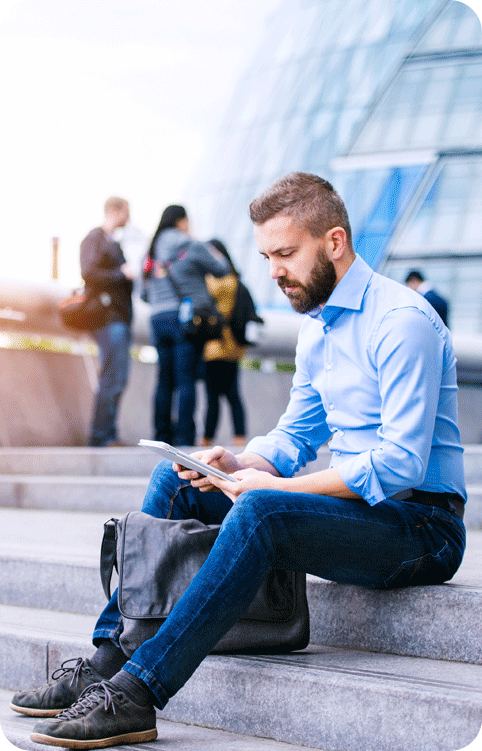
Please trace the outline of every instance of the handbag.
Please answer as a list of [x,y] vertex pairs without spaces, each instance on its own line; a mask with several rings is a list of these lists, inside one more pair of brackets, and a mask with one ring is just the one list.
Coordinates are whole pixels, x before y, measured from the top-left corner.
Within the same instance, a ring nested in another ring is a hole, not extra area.
[[[111,597],[110,584],[114,566],[118,572],[118,606],[123,619],[123,630],[120,637],[121,648],[129,656],[145,641],[155,635],[205,561],[219,533],[220,525],[206,525],[195,519],[175,520],[155,518],[141,511],[134,511],[119,519],[110,519],[104,526],[100,565],[102,585],[107,598]],[[309,616],[306,592],[306,573],[271,570],[242,619],[230,629],[216,645],[212,652],[235,651],[255,651],[286,652],[305,648],[309,641]]]
[[181,302],[179,310],[179,321],[183,328],[186,339],[194,344],[198,347],[202,347],[206,342],[212,339],[218,339],[222,337],[223,327],[226,323],[223,315],[219,312],[214,303],[210,304],[207,303],[194,306],[189,298],[184,298]]
[[80,330],[93,330],[105,326],[109,319],[109,311],[111,303],[111,297],[108,293],[104,292],[97,295],[84,290],[75,291],[71,296],[60,301],[57,306],[58,311],[63,324],[68,327]]

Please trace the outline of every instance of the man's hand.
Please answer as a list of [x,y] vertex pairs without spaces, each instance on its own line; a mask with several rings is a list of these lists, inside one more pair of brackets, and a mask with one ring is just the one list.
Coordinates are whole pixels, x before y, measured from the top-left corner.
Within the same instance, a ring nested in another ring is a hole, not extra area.
[[240,494],[248,490],[259,489],[276,489],[280,487],[280,478],[266,471],[262,471],[252,468],[235,471],[233,474],[240,482],[234,483],[214,476],[210,476],[205,480],[220,490],[235,503]]
[[[220,446],[217,446],[205,451],[195,452],[191,456],[230,474],[242,468],[235,455]],[[194,470],[188,469],[177,463],[173,463],[173,470],[178,473],[179,477],[185,481],[190,481],[192,486],[198,488],[203,492],[212,491],[218,489],[208,478],[204,477]]]

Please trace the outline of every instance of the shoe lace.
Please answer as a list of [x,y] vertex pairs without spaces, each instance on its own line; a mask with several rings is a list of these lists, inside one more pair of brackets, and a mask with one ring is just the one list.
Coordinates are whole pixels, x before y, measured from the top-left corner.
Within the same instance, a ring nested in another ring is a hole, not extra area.
[[116,714],[115,701],[114,702],[116,692],[110,689],[104,682],[92,684],[84,690],[77,701],[69,708],[64,710],[57,715],[55,719],[64,719],[69,720],[78,718],[98,705],[100,701],[104,700],[104,709],[107,713],[108,709],[112,709],[113,714]]
[[[53,672],[51,677],[53,681],[59,680],[71,672],[72,676],[70,682],[70,687],[78,683],[82,671],[87,665],[87,661],[80,657],[78,658],[73,658],[63,662],[59,668]],[[68,663],[71,663],[75,661],[75,665],[69,667]]]

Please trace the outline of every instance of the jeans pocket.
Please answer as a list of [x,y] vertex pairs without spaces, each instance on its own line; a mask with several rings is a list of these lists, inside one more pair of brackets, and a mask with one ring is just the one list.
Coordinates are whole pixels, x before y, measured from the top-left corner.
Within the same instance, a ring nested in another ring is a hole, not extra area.
[[385,580],[384,585],[387,589],[398,588],[412,586],[435,584],[440,584],[452,578],[459,566],[461,557],[456,553],[447,542],[442,549],[436,554],[427,554],[418,558],[406,561],[399,565],[391,575]]

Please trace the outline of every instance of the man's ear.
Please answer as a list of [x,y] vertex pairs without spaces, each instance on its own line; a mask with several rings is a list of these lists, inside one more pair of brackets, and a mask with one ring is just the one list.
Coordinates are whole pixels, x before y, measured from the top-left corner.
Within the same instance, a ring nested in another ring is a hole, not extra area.
[[328,241],[328,246],[332,261],[340,260],[342,258],[347,246],[347,236],[345,230],[341,227],[338,226],[330,229],[326,234],[326,238]]

